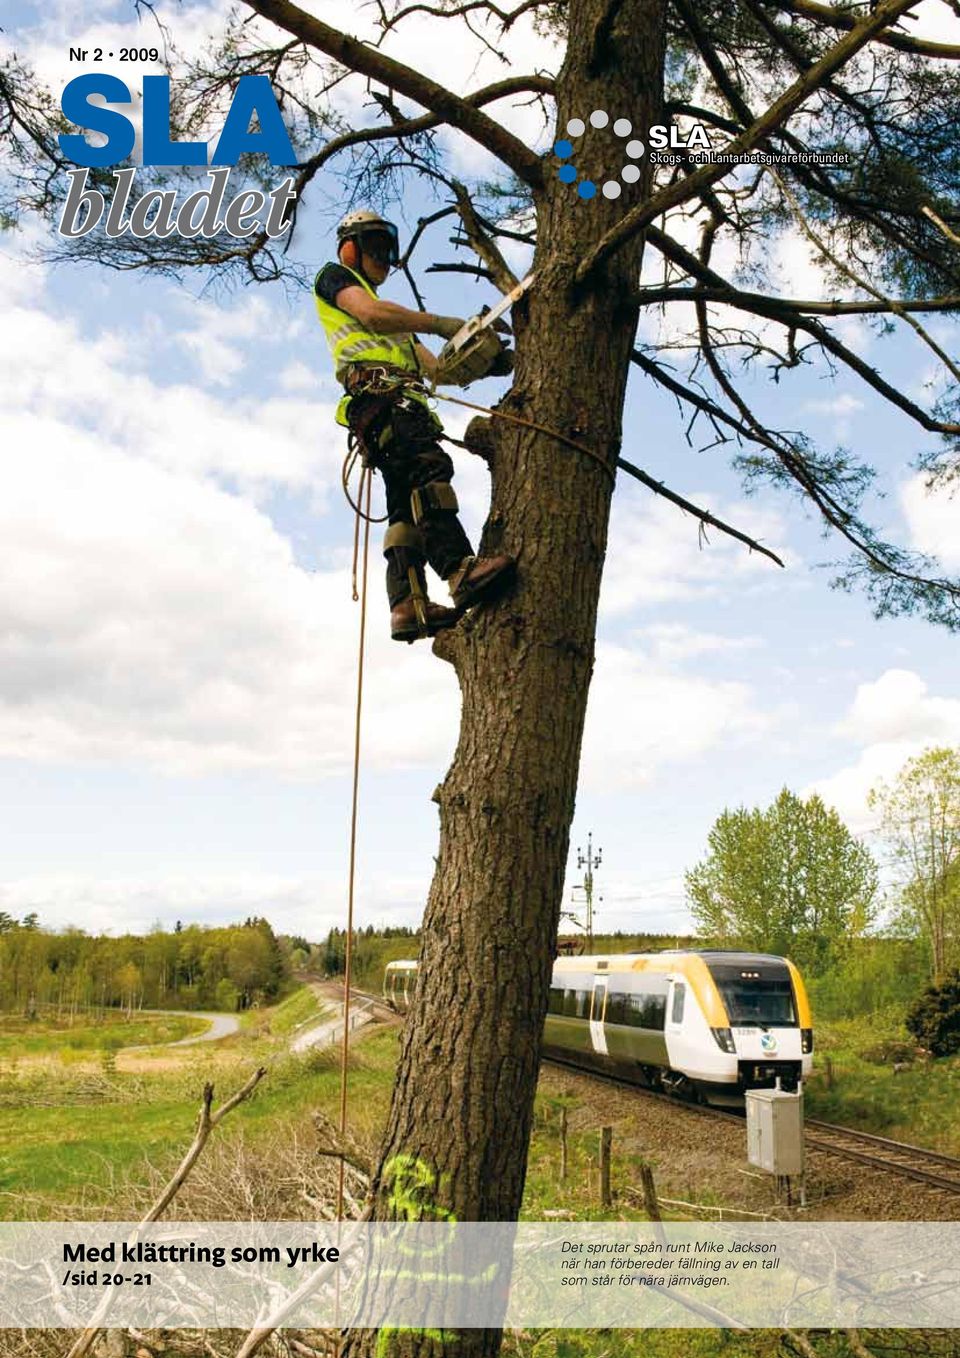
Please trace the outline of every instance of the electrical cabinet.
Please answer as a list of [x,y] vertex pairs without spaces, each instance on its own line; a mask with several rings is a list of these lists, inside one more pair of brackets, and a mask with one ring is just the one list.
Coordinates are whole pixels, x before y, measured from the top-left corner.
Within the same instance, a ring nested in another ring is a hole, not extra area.
[[746,1112],[748,1160],[752,1164],[776,1176],[802,1175],[804,1168],[803,1126],[803,1094],[783,1091],[762,1089],[746,1091]]

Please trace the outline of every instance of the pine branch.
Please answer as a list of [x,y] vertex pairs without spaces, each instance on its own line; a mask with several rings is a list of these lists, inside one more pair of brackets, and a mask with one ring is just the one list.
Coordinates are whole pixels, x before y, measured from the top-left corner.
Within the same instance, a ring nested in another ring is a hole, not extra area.
[[[438,127],[444,120],[440,115],[429,114],[394,122],[389,125],[352,130],[333,139],[308,160],[301,163],[298,175],[302,188],[335,154],[358,145],[385,140],[401,140]],[[553,93],[553,82],[548,77],[530,75],[505,79],[464,96],[465,102],[478,108],[516,93],[534,93],[549,94]]]
[[[798,311],[786,318],[780,305],[755,295],[749,305],[741,307],[760,316],[790,324],[815,338],[824,349],[857,374],[865,383],[908,416],[928,432],[955,435],[960,434],[960,424],[936,420],[840,341],[821,323],[811,316]],[[687,273],[713,288],[724,290],[732,305],[739,305],[736,289],[684,247],[657,228],[649,227],[647,233],[647,240],[665,256],[685,269]]]
[[[812,93],[819,89],[878,33],[916,5],[919,0],[886,0],[860,22],[803,74],[758,118],[725,148],[727,155],[745,154],[783,126]],[[609,256],[660,216],[699,195],[702,191],[730,173],[730,164],[709,164],[701,167],[683,179],[666,187],[629,211],[603,236],[581,262],[575,273],[576,282],[583,285]]]
[[[840,30],[851,31],[856,25],[856,12],[818,3],[814,0],[766,0],[777,8]],[[880,33],[874,35],[873,41],[903,52],[951,61],[960,60],[960,46],[906,36],[898,33]]]
[[465,186],[457,180],[451,180],[451,186],[457,202],[457,207],[466,235],[473,250],[485,266],[490,277],[503,294],[508,294],[518,283],[516,276],[510,268],[492,237],[485,231],[479,220],[473,203]]
[[[884,215],[885,202],[870,200],[840,188],[824,167],[799,161],[792,166],[793,174],[809,191],[823,196],[834,206],[879,234],[885,240],[936,270],[943,271],[943,261],[935,257],[916,240],[909,239],[900,228]],[[755,122],[757,118],[711,41],[697,8],[686,0],[671,0],[718,90],[740,123],[729,130],[741,132]],[[809,149],[787,126],[777,130],[786,147],[795,152],[803,153]],[[921,214],[901,206],[898,211],[920,224]]]
[[732,285],[721,287],[669,285],[660,287],[645,287],[638,291],[637,300],[643,306],[674,302],[692,302],[699,300],[722,303],[744,310],[766,315],[774,310],[782,311],[784,323],[791,323],[796,314],[835,316],[873,314],[896,314],[900,312],[939,313],[960,311],[960,295],[926,299],[900,298],[881,300],[822,300],[775,297],[736,288]]
[[[459,129],[497,157],[532,189],[542,185],[542,160],[505,128],[468,101],[411,67],[390,57],[358,39],[344,33],[303,10],[289,0],[246,0],[249,8],[314,48],[349,67],[353,71],[379,81],[427,109],[441,121]],[[905,7],[908,0],[889,0]]]
[[757,540],[752,538],[673,491],[662,482],[656,480],[636,465],[622,457],[618,457],[617,465],[649,489],[698,519],[701,525],[701,531],[707,527],[712,527],[748,546],[751,551],[756,551],[766,556],[779,566],[784,567],[784,561],[771,550],[765,547]]
[[523,14],[552,3],[552,0],[525,0],[514,11],[503,11],[490,0],[468,0],[463,4],[454,7],[442,8],[423,3],[414,3],[406,6],[392,15],[387,15],[382,0],[378,0],[381,15],[380,26],[386,32],[395,27],[404,19],[413,13],[424,13],[437,18],[461,17],[478,10],[495,16],[500,20],[501,32],[506,32]]

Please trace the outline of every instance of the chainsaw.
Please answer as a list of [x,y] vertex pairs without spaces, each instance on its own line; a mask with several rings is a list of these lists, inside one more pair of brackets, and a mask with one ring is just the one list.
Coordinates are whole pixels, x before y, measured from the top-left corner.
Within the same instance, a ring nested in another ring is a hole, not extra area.
[[522,297],[534,281],[535,273],[530,273],[522,280],[494,306],[469,319],[453,337],[445,344],[438,357],[437,368],[432,381],[433,387],[442,384],[465,387],[488,374],[492,366],[503,351],[504,346],[493,327],[495,322]]

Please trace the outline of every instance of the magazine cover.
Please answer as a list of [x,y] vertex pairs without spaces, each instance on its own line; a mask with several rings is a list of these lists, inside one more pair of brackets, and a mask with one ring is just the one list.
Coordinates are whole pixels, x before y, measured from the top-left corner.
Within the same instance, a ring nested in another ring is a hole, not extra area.
[[960,410],[960,13],[954,0],[182,0],[7,0],[0,24],[0,435],[0,1358],[722,1358],[947,1358],[960,1352],[960,546],[956,515]]

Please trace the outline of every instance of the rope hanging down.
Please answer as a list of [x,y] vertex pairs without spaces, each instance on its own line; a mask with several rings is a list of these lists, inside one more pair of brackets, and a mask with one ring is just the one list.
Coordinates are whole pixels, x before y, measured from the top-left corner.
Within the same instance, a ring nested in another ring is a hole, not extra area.
[[[349,1050],[351,981],[352,977],[352,944],[354,909],[361,724],[362,709],[370,526],[370,510],[372,487],[372,474],[367,467],[361,472],[354,540],[353,597],[357,600],[356,579],[360,516],[364,518],[362,578],[359,600],[361,606],[358,651],[350,841],[349,857],[347,923],[344,971],[343,1034],[341,1049],[340,1073],[339,1133],[342,1144],[347,1128],[347,1070]],[[337,1220],[343,1220],[345,1162],[342,1153],[338,1159]],[[360,507],[366,493],[365,513]]]

